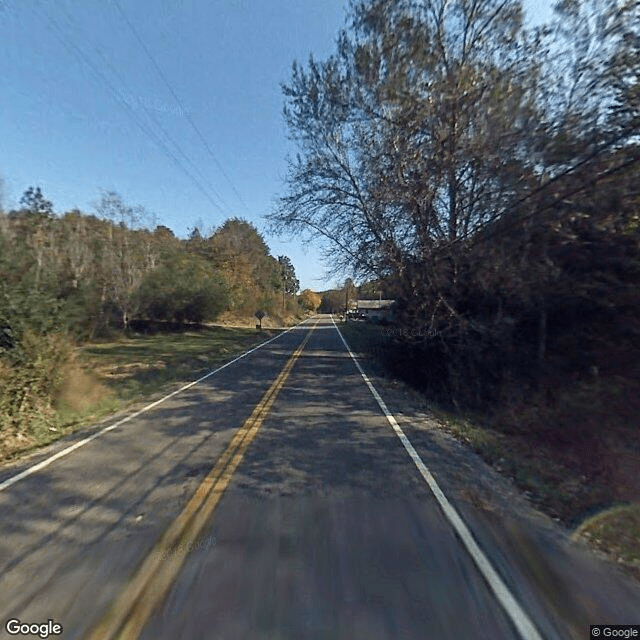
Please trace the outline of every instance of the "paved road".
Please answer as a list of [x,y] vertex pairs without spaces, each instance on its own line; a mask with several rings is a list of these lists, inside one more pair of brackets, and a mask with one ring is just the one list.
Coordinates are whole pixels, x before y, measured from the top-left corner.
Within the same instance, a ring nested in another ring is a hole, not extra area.
[[[534,518],[524,522],[461,500],[460,482],[471,491],[478,482],[469,468],[456,463],[456,450],[422,430],[418,417],[398,419],[419,457],[428,465],[455,512],[447,514],[370,391],[329,316],[308,321],[221,370],[0,491],[0,637],[10,637],[3,625],[10,617],[29,623],[53,621],[63,626],[62,638],[226,639],[521,639],[590,638],[588,624],[640,623],[640,589],[583,549],[573,548]],[[34,459],[0,470],[0,483],[80,439],[84,434],[56,445]],[[459,513],[488,563],[483,572],[451,520]],[[393,415],[396,398],[385,398]]]

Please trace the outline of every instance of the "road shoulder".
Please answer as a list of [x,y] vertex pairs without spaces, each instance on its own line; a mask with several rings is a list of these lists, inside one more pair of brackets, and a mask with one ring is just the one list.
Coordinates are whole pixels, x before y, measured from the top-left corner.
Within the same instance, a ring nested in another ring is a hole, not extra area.
[[471,529],[480,545],[528,610],[537,618],[537,610],[543,609],[549,612],[557,628],[567,630],[572,638],[584,638],[590,624],[614,623],[619,624],[637,623],[638,604],[640,600],[640,586],[618,568],[580,542],[571,539],[570,532],[559,523],[535,509],[515,485],[482,460],[476,453],[452,436],[414,391],[403,383],[372,371],[365,358],[360,363],[405,433],[445,493]]

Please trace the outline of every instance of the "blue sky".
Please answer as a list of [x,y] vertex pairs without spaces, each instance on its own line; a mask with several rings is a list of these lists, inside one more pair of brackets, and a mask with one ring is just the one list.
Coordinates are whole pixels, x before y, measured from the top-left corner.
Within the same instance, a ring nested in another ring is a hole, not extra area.
[[[287,80],[293,60],[307,61],[310,53],[321,59],[332,51],[335,37],[344,22],[344,1],[338,0],[48,0],[0,0],[0,86],[0,175],[5,181],[4,208],[15,207],[27,186],[39,186],[59,213],[76,207],[90,213],[102,189],[118,191],[129,204],[140,204],[183,238],[197,224],[209,230],[232,216],[244,217],[265,232],[264,215],[271,211],[274,199],[283,189],[287,153],[292,151],[281,116],[283,101],[279,83]],[[274,255],[290,255],[303,288],[326,289],[334,283],[323,279],[325,269],[318,249],[264,235]],[[550,1],[526,4],[535,22],[548,17]],[[198,180],[202,189],[171,159],[170,153]],[[164,142],[164,150],[153,140],[153,133]]]

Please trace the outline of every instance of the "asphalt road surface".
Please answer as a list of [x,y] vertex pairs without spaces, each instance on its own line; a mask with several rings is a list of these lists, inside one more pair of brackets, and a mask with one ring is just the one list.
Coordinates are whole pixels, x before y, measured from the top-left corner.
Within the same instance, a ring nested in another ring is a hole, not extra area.
[[[460,450],[423,426],[423,417],[404,414],[397,398],[387,395],[372,376],[374,395],[329,316],[311,319],[198,382],[102,432],[98,427],[55,444],[33,458],[0,468],[0,637],[88,638],[95,640],[115,638],[231,640],[250,639],[450,639],[590,639],[589,624],[640,624],[640,592],[637,585],[584,549],[570,544],[542,518],[516,518],[507,505],[486,508],[494,488],[481,486],[481,461],[467,463]],[[33,624],[40,635],[16,635],[9,632]],[[485,491],[484,503],[463,499],[474,492]]]

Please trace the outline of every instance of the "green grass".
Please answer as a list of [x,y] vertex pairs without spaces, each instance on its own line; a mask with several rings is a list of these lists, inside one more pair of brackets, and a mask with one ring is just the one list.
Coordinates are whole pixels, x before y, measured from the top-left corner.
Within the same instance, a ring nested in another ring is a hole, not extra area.
[[636,575],[640,576],[640,502],[631,504],[615,506],[599,513],[583,522],[576,530],[574,534],[575,538],[584,538],[593,546],[611,555],[620,563],[632,567],[635,571]]
[[3,437],[0,441],[0,460],[15,459],[48,444],[73,431],[99,421],[132,404],[196,379],[215,367],[274,335],[278,331],[260,332],[247,328],[208,327],[183,333],[160,333],[152,335],[134,335],[107,342],[87,344],[77,349],[74,357],[64,370],[62,390],[53,408],[26,426],[21,435]]
[[259,334],[255,329],[211,327],[196,331],[123,338],[114,342],[87,345],[80,350],[80,361],[92,368],[99,380],[119,398],[127,401],[152,394],[165,388],[170,384],[194,379],[219,364],[265,339],[265,333]]

